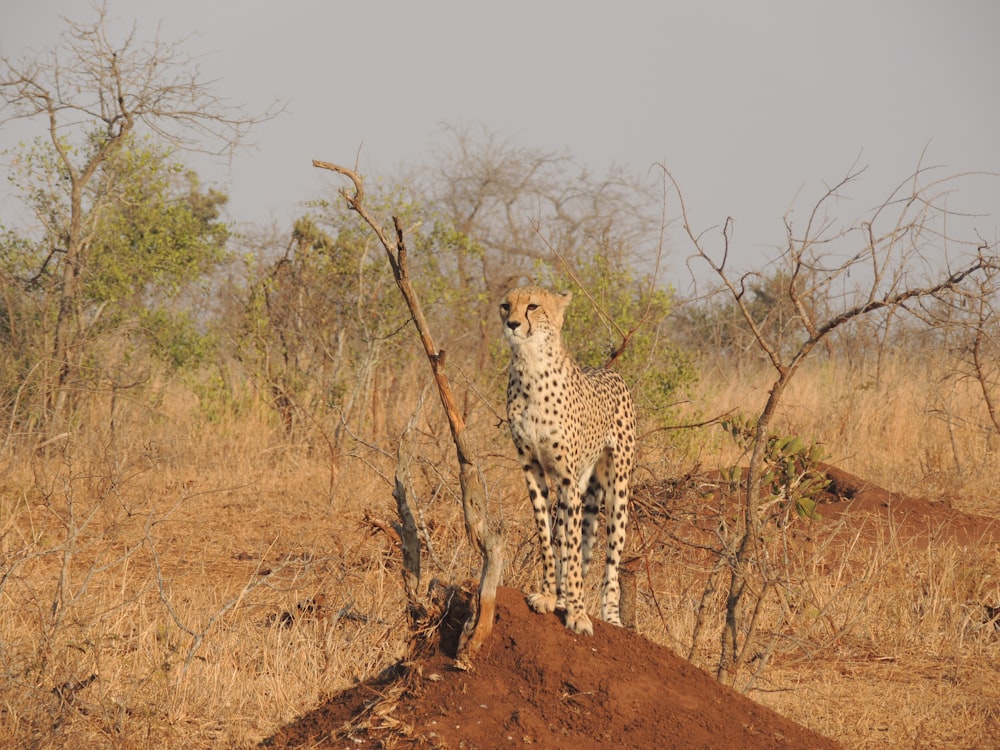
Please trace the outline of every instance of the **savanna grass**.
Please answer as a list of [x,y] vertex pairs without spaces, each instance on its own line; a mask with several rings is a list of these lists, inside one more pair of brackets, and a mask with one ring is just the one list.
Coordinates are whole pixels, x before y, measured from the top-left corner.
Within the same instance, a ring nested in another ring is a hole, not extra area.
[[[262,405],[251,403],[236,417],[206,415],[189,392],[177,387],[151,409],[118,405],[113,421],[102,404],[65,439],[40,451],[13,444],[0,490],[0,745],[38,747],[250,747],[330,694],[389,666],[405,653],[406,625],[391,490],[398,436],[417,400],[416,392],[381,393],[379,431],[350,424],[331,451],[335,421],[319,432],[288,436]],[[964,549],[942,536],[929,544],[914,544],[890,520],[870,521],[863,533],[833,517],[812,523],[810,544],[774,549],[773,561],[793,571],[760,622],[760,654],[747,663],[751,696],[851,747],[988,746],[1000,733],[996,671],[1000,662],[1000,633],[983,615],[982,603],[1000,604],[996,548]],[[903,364],[883,370],[879,382],[829,363],[799,372],[781,410],[775,429],[823,443],[834,464],[900,492],[946,500],[957,508],[996,516],[997,458],[983,434],[975,392],[956,388],[942,395],[936,372]],[[705,591],[715,559],[682,543],[683,516],[649,518],[637,511],[629,548],[638,560],[636,626],[640,632],[711,669],[718,652],[724,591]],[[452,444],[435,405],[427,405],[415,436],[414,461],[408,466],[425,553],[423,579],[469,580],[478,574],[478,560],[465,543]],[[481,454],[491,510],[504,527],[507,565],[504,584],[528,588],[537,574],[531,516],[519,471],[495,407],[470,395],[469,425]],[[650,431],[642,440],[637,482],[676,478],[698,465],[707,474],[744,459],[717,425],[677,434]],[[762,404],[769,379],[704,379],[691,420]],[[690,480],[706,507],[719,511],[711,486]],[[590,575],[588,597],[593,607],[599,584]]]

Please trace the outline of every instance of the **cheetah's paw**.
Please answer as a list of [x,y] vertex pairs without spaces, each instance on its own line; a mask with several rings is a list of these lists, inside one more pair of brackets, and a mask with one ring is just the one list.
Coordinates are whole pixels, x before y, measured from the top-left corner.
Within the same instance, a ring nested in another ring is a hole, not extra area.
[[582,635],[593,636],[593,626],[589,617],[585,612],[581,611],[574,614],[567,614],[566,621],[566,627],[570,629],[574,633]]
[[602,611],[601,619],[612,625],[622,627],[622,624],[618,610],[612,611]]
[[554,612],[557,604],[557,598],[555,594],[535,593],[527,596],[527,603],[530,608],[537,613],[550,613]]

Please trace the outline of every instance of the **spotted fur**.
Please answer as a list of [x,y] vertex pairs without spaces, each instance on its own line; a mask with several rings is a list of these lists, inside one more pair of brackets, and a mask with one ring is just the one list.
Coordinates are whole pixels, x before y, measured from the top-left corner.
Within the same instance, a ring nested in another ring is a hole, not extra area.
[[[566,607],[566,626],[576,633],[593,635],[593,627],[585,609],[582,590],[596,535],[597,516],[602,500],[606,503],[607,527],[606,561],[601,602],[601,619],[620,626],[618,568],[625,541],[628,512],[629,487],[635,452],[635,410],[627,387],[620,374],[605,368],[581,368],[562,346],[561,329],[570,293],[555,294],[531,285],[510,290],[499,304],[503,331],[512,353],[507,394],[507,409],[510,431],[523,468],[544,560],[541,590],[528,596],[528,604],[538,613]],[[557,497],[554,529],[552,523],[550,489]]]

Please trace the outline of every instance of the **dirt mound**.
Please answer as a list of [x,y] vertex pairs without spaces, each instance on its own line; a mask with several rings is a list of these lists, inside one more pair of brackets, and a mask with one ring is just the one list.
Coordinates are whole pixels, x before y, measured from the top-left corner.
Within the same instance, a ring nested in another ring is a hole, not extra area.
[[442,637],[407,669],[397,668],[377,680],[362,684],[334,696],[261,744],[266,747],[387,747],[389,737],[410,736],[432,747],[495,748],[529,745],[584,750],[620,746],[643,748],[737,747],[742,748],[834,748],[838,745],[741,696],[680,657],[629,630],[596,621],[594,637],[576,636],[564,628],[556,615],[538,615],[528,609],[522,593],[501,586],[494,632],[470,673],[457,670],[453,663],[455,625],[461,621],[461,608],[452,609],[453,621],[442,628]]
[[[419,746],[455,748],[502,748],[528,744],[577,750],[615,746],[645,748],[731,747],[746,748],[833,748],[839,745],[740,695],[664,647],[654,644],[632,631],[596,621],[593,638],[577,636],[565,629],[557,616],[531,613],[521,592],[500,587],[494,632],[469,673],[454,667],[455,642],[467,610],[455,605],[439,629],[428,635],[407,667],[398,665],[377,678],[333,696],[262,743],[273,748],[395,747],[412,740]],[[891,523],[901,537],[920,544],[943,538],[965,545],[1000,543],[1000,521],[957,511],[947,504],[892,493],[834,467],[823,467],[831,480],[820,509],[824,519],[843,519],[846,529],[875,528],[877,520]],[[644,514],[661,505],[676,523],[686,523],[690,531],[718,519],[705,517],[701,490],[684,491],[684,482],[645,487],[636,493]]]
[[835,467],[824,465],[824,470],[831,482],[827,490],[827,503],[820,508],[821,512],[840,518],[849,515],[851,528],[860,528],[868,518],[877,517],[889,521],[904,539],[922,544],[945,539],[966,547],[1000,542],[1000,523],[995,519],[963,512],[953,508],[947,500],[933,501],[891,492]]

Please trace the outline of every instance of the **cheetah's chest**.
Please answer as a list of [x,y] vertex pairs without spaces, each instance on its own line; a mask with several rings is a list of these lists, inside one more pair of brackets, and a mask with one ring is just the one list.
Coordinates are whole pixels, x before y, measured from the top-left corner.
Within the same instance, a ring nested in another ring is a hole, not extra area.
[[536,384],[523,382],[512,378],[508,391],[508,403],[507,408],[509,424],[513,438],[517,444],[527,447],[540,448],[559,440],[563,429],[563,423],[553,397],[546,401],[533,396],[532,389]]
[[515,366],[512,370],[508,390],[508,418],[513,439],[516,444],[536,456],[544,466],[548,459],[563,454],[567,448],[574,450],[584,448],[585,437],[581,432],[582,425],[579,386],[571,371],[556,368],[543,370],[536,374],[522,370]]

